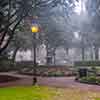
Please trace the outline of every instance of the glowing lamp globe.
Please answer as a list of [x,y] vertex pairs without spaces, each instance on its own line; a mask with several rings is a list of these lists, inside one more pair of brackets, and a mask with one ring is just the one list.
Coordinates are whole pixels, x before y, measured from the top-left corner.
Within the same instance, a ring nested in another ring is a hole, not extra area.
[[39,27],[37,26],[32,26],[31,29],[32,33],[36,33],[39,32]]

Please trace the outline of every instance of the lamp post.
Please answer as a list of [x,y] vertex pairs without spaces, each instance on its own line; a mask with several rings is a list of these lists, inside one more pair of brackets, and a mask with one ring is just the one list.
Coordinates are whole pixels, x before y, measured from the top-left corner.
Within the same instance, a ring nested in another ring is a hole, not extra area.
[[33,42],[34,40],[33,49],[34,59],[33,64],[34,62],[33,69],[33,83],[31,84],[35,85],[37,83],[36,70],[37,65],[36,56],[36,35],[39,31],[39,29],[38,25],[33,24],[31,28],[31,32],[33,33]]

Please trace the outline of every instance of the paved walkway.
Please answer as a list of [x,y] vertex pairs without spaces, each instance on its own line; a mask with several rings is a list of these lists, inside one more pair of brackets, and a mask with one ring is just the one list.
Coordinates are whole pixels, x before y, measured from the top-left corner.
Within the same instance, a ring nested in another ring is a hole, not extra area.
[[[71,89],[76,88],[77,88],[81,90],[88,91],[96,91],[100,92],[100,86],[95,85],[91,85],[79,83],[74,81],[75,77],[55,77],[57,78],[53,77],[38,77],[38,83],[36,84],[44,86],[49,86],[63,88],[73,88]],[[13,82],[0,83],[0,87],[15,86],[28,86],[32,85],[32,76],[21,75],[13,73],[0,73],[0,75],[6,75],[15,76],[20,78],[20,80],[17,80]]]

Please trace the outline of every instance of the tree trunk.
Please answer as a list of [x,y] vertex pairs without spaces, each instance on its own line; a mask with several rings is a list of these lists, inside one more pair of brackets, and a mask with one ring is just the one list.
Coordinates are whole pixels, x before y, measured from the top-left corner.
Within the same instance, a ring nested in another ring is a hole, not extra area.
[[82,35],[81,44],[81,48],[82,52],[81,50],[82,54],[82,61],[86,60],[85,59],[85,46],[84,41],[85,43],[86,39],[83,33]]
[[54,66],[56,63],[56,55],[54,53]]
[[12,58],[13,64],[15,62],[17,51],[18,53],[19,47],[18,47],[14,50]]
[[94,60],[93,53],[93,48],[91,46],[90,56],[90,60]]
[[46,49],[47,53],[46,58],[46,64],[48,65],[52,64],[52,56],[51,52],[52,54],[51,48],[47,45],[46,44]]
[[67,48],[65,50],[68,57],[69,53],[69,48]]
[[86,48],[82,47],[82,61],[86,60],[85,59],[85,49]]
[[53,51],[53,63],[55,66],[56,62],[56,52],[55,54],[56,48],[54,48]]
[[94,50],[95,52],[95,60],[99,60],[99,48],[97,47],[96,46]]
[[49,56],[48,51],[48,45],[46,45],[46,64],[48,64],[48,54]]

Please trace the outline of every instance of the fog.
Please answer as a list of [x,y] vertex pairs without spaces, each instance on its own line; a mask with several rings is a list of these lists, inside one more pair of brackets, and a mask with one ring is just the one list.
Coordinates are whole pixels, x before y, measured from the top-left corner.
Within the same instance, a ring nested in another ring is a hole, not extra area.
[[[84,60],[82,59],[89,60],[99,60],[99,56],[100,36],[100,21],[99,23],[100,17],[100,4],[99,0],[55,0],[56,1],[52,3],[53,0],[47,0],[47,5],[44,6],[43,3],[46,3],[46,0],[43,0],[40,6],[37,6],[36,10],[32,9],[31,14],[31,15],[35,15],[38,16],[38,23],[41,28],[41,32],[38,34],[40,38],[37,41],[37,49],[38,47],[37,54],[37,59],[39,63],[46,63],[46,56],[52,56],[52,61],[55,57],[57,65],[59,63],[72,63],[77,60]],[[17,54],[16,58],[17,62],[19,59],[22,60],[32,60],[33,56],[34,56],[31,49],[32,49],[32,43],[30,48],[29,46],[26,52],[24,49],[21,55],[20,49],[19,52]],[[32,36],[31,35],[29,40],[28,38],[28,41],[32,40]],[[25,54],[23,53],[24,51],[25,53]],[[39,44],[38,42],[39,40]],[[49,50],[49,54],[48,52]]]

